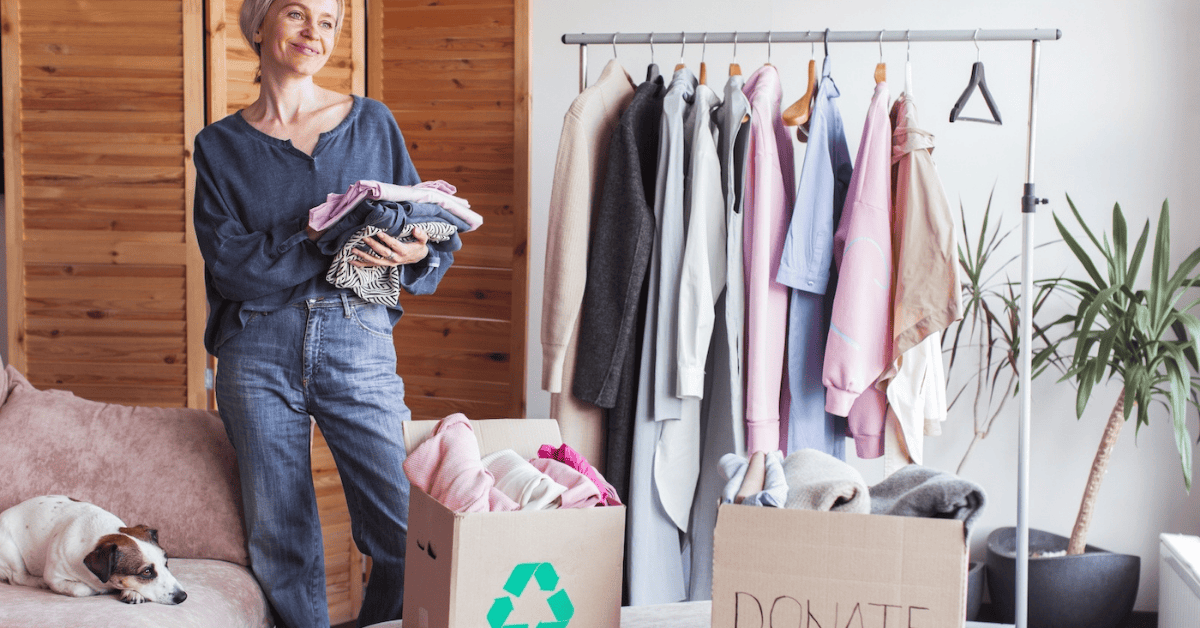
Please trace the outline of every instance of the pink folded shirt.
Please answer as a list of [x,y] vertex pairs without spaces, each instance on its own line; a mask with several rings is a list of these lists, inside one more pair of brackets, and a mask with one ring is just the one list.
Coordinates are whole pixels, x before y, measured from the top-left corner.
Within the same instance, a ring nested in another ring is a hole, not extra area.
[[514,511],[521,509],[519,505],[496,487],[495,477],[483,466],[477,440],[466,416],[460,413],[455,413],[441,420],[432,435],[409,454],[402,466],[411,484],[420,488],[454,512]]
[[528,461],[534,468],[566,489],[559,497],[560,503],[559,508],[586,508],[605,505],[597,485],[585,475],[564,463],[552,459],[542,458],[537,458]]
[[[586,477],[598,489],[599,504],[613,506],[621,504],[614,487],[609,483],[591,466],[586,457],[566,444],[557,448],[548,444],[544,444],[538,450],[538,459],[550,459],[561,463]],[[535,462],[534,464],[545,473],[554,477]],[[554,478],[560,483],[565,483],[562,479]],[[566,498],[564,497],[564,507],[569,507],[565,505]]]
[[309,210],[309,225],[313,230],[321,231],[327,229],[353,208],[366,199],[400,202],[430,203],[439,205],[468,224],[468,232],[476,229],[483,224],[482,216],[470,209],[469,203],[465,200],[455,196],[456,187],[442,180],[422,182],[413,186],[404,186],[369,180],[360,180],[349,187],[345,194],[329,193],[326,202]]

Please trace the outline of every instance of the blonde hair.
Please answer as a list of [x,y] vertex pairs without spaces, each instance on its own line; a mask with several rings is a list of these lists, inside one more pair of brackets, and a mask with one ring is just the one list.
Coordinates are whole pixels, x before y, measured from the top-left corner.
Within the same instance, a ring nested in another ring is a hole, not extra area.
[[[255,33],[260,29],[271,6],[275,0],[244,0],[239,15],[239,27],[244,37],[256,55],[261,55],[261,44],[254,42]],[[344,14],[344,0],[336,0],[337,8],[335,31],[339,33]]]

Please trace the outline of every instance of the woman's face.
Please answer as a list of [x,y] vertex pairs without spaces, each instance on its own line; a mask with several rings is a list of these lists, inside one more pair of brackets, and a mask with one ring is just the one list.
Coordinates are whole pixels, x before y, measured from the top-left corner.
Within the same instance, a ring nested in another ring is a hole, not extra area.
[[332,52],[336,39],[338,6],[336,0],[274,0],[255,38],[261,45],[260,55],[264,73],[272,71],[281,71],[286,74],[314,75],[323,67]]

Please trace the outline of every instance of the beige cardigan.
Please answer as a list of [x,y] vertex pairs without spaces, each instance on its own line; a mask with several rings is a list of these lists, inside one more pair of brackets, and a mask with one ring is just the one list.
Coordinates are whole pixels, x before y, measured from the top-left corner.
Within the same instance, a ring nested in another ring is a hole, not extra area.
[[578,328],[587,272],[588,246],[592,208],[603,180],[609,142],[615,126],[634,93],[631,77],[615,59],[607,64],[596,83],[577,96],[565,116],[556,162],[550,202],[546,251],[541,336],[543,351],[542,388],[552,394],[551,416],[559,422],[563,439],[602,471],[605,428],[601,408],[575,399],[570,390],[574,374]]

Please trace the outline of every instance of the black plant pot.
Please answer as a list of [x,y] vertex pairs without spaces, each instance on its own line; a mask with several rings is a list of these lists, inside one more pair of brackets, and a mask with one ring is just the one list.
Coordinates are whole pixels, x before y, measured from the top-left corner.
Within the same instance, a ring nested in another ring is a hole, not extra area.
[[[1028,628],[1116,628],[1129,616],[1135,602],[1139,585],[1140,556],[1112,553],[1087,544],[1083,555],[1030,558],[1028,574]],[[1013,623],[1015,614],[1016,530],[1012,526],[994,530],[987,539],[987,580],[993,608],[1001,622]],[[1029,529],[1029,548],[1031,553],[1066,550],[1069,539],[1052,533]]]
[[971,562],[969,566],[968,575],[968,587],[966,620],[971,621],[976,619],[981,609],[986,569],[984,563]]

